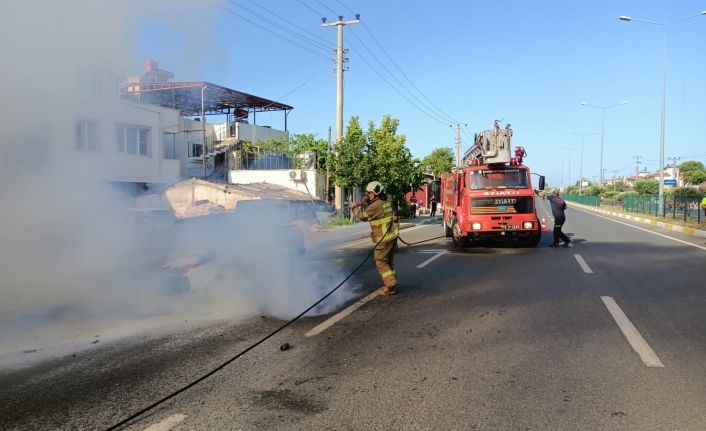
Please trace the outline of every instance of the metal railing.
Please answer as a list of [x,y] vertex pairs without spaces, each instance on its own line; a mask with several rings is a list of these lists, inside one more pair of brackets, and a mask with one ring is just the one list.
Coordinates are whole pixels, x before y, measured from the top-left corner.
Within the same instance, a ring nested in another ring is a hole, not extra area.
[[622,208],[626,211],[642,214],[653,215],[657,217],[670,218],[674,220],[680,219],[686,222],[694,222],[698,224],[706,223],[706,216],[700,206],[705,195],[674,196],[664,195],[664,213],[660,215],[658,207],[659,200],[658,195],[623,195]]
[[569,195],[561,194],[560,197],[562,197],[564,200],[592,206],[600,206],[601,199],[600,196],[587,196]]

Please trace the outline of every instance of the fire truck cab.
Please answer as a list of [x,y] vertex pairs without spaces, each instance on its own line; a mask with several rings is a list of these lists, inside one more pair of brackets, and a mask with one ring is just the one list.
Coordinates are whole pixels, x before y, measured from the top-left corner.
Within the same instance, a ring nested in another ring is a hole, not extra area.
[[[452,238],[455,245],[459,247],[468,246],[474,241],[485,239],[504,241],[516,238],[522,247],[534,247],[540,242],[542,228],[536,212],[532,176],[529,168],[523,164],[523,158],[527,155],[523,147],[516,147],[513,155],[510,149],[512,130],[508,126],[504,129],[500,129],[496,120],[494,130],[482,132],[476,135],[473,147],[465,153],[462,161],[464,166],[447,175],[443,176],[441,182],[441,201],[443,213],[443,229],[446,236]],[[539,176],[538,189],[544,189],[544,177]]]

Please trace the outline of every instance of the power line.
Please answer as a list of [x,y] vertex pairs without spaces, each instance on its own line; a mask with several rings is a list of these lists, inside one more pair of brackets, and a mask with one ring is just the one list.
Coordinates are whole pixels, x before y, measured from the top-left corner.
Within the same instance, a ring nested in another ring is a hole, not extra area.
[[422,101],[413,94],[406,86],[397,79],[394,75],[365,44],[357,35],[351,28],[351,31],[354,36],[383,68],[394,80],[418,102],[427,109],[431,112],[434,112],[434,115],[446,121],[451,121],[443,117],[435,112],[428,106]]
[[275,13],[262,6],[258,4],[253,0],[248,0],[256,6],[275,16],[280,19],[301,30],[311,35],[324,42],[331,47],[335,47],[336,46],[327,40],[297,25]]
[[294,32],[266,17],[232,0],[226,0],[230,3],[235,6],[239,7],[253,15],[282,30],[320,49],[330,52],[332,44],[328,46],[307,37]]
[[301,0],[295,0],[297,1],[304,6],[311,10],[315,13],[320,17],[325,17],[325,14],[322,14],[305,3]]
[[460,121],[454,119],[447,114],[442,110],[427,97],[411,80],[394,61],[391,57],[378,41],[372,33],[367,27],[364,22],[362,22],[363,26],[373,39],[383,52],[393,64],[400,72],[420,94],[440,112],[446,117],[456,123],[460,123]]
[[241,15],[226,8],[222,8],[227,12],[238,17],[251,24],[267,32],[288,42],[298,47],[311,53],[327,60],[332,60],[331,58],[324,55],[311,49],[301,45],[291,40],[260,25],[246,18]]
[[447,125],[447,122],[442,121],[436,118],[431,116],[429,113],[418,106],[402,93],[394,86],[381,74],[367,61],[364,56],[347,41],[351,49],[356,52],[365,63],[386,83],[406,100],[416,108],[432,119],[442,124]]
[[318,0],[313,0],[317,3],[326,9],[327,9],[335,15],[338,16],[339,14],[331,9],[329,7],[322,3]]
[[336,0],[336,1],[349,11],[354,14],[356,13],[352,10],[339,0]]

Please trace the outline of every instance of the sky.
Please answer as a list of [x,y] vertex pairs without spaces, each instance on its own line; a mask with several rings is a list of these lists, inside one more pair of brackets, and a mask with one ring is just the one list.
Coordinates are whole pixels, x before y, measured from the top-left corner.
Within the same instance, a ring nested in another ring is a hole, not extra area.
[[[204,80],[294,106],[287,123],[290,133],[315,133],[324,138],[330,125],[335,137],[336,85],[333,61],[337,29],[321,27],[321,15],[334,22],[338,14],[350,21],[359,12],[361,23],[343,28],[349,71],[345,73],[344,128],[351,116],[379,124],[384,114],[395,116],[414,156],[422,158],[436,148],[454,146],[455,133],[450,125],[464,124],[462,152],[476,132],[491,129],[495,119],[512,124],[515,145],[523,145],[528,153],[525,162],[533,172],[545,175],[552,186],[578,181],[580,171],[591,182],[600,175],[601,134],[584,137],[583,151],[558,148],[581,148],[582,138],[567,131],[585,134],[601,130],[601,110],[580,105],[582,101],[600,107],[629,102],[605,111],[603,166],[607,178],[635,173],[635,156],[641,156],[639,168],[655,173],[659,166],[663,36],[663,26],[618,20],[621,14],[642,20],[666,23],[706,11],[706,1],[682,0],[678,2],[623,0],[580,2],[554,1],[458,1],[432,2],[349,0],[215,0],[201,2],[204,10],[178,17],[160,10],[137,22],[140,61],[129,64],[128,75],[142,74],[144,59],[158,60],[160,67],[175,73],[175,81]],[[665,156],[706,162],[706,49],[706,14],[667,27]],[[284,129],[283,113],[259,114],[256,123]]]

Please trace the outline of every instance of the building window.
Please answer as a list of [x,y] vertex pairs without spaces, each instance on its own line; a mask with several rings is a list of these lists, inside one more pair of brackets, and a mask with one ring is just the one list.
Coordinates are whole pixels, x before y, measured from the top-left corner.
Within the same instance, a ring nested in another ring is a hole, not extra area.
[[150,129],[120,126],[116,128],[116,144],[118,152],[133,155],[148,156],[148,130]]
[[81,120],[77,122],[76,129],[76,145],[78,150],[91,151],[98,151],[100,146],[100,122],[89,120]]

